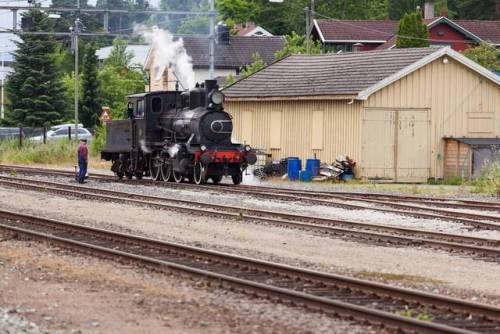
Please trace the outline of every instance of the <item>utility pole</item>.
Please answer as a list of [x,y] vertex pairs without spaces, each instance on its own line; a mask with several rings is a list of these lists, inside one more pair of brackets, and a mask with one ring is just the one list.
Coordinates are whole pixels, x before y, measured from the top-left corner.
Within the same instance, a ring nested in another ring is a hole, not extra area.
[[[78,142],[78,134],[79,112],[79,35],[81,27],[81,22],[78,16],[75,20],[73,30],[73,49],[75,57],[74,64],[75,62],[75,67],[74,74],[75,72],[74,95],[74,106],[75,128],[75,137]],[[79,0],[78,0],[77,5],[79,8]]]
[[310,54],[310,35],[314,24],[315,4],[315,0],[311,0],[310,6],[305,8],[306,14],[306,49],[307,54]]
[[215,14],[214,16],[215,7],[214,0],[210,0],[210,27],[209,48],[209,79],[214,79],[215,77],[215,72],[214,74],[215,66]]

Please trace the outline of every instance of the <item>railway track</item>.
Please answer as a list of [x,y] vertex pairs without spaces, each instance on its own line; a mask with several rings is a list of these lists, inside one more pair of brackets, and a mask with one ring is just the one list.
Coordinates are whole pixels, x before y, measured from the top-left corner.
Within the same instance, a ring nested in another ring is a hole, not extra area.
[[12,177],[0,176],[0,186],[10,187],[102,201],[107,201],[152,207],[158,209],[174,210],[199,215],[207,215],[240,220],[244,219],[259,223],[264,223],[287,228],[296,229],[343,239],[385,246],[398,246],[429,247],[435,249],[444,250],[453,254],[471,256],[485,261],[500,262],[500,240],[482,238],[413,229],[343,220],[315,217],[264,210],[209,203],[168,197],[148,196],[143,194],[117,191],[45,181],[22,179]]
[[[176,183],[156,182],[149,180],[123,180],[122,182],[138,183],[142,185],[150,185],[198,190],[221,191],[281,200],[306,202],[311,204],[332,206],[355,210],[365,209],[420,218],[450,220],[472,226],[479,226],[481,221],[500,224],[500,215],[481,214],[468,212],[447,210],[429,207],[430,204],[440,206],[444,205],[458,209],[476,209],[493,211],[500,213],[500,202],[482,203],[483,202],[466,201],[466,203],[452,203],[441,198],[434,201],[426,200],[426,206],[411,204],[402,204],[397,196],[389,201],[362,197],[372,197],[371,194],[365,194],[347,193],[350,195],[340,195],[336,193],[324,192],[311,192],[292,190],[280,188],[253,186],[231,186],[221,185],[217,186],[207,185],[198,185],[183,183]],[[0,170],[36,174],[60,176],[74,176],[73,172],[49,169],[40,169],[32,167],[21,167],[6,165],[0,165]],[[91,174],[91,177],[100,181],[117,182],[116,178],[108,175],[98,174]],[[348,201],[365,202],[385,206],[379,207],[348,203]],[[500,226],[494,226],[490,224],[491,228],[500,230]],[[401,198],[413,198],[408,195]],[[488,226],[483,224],[482,228]],[[391,196],[383,195],[387,198]]]
[[[282,303],[298,306],[344,318],[355,319],[361,323],[399,332],[438,333],[500,333],[500,308],[414,290],[405,289],[343,276],[324,273],[192,247],[98,229],[4,210],[0,210],[0,230],[16,238],[26,238],[46,241],[74,250],[122,261],[133,262],[169,273],[176,272],[183,276],[202,278],[209,284]],[[402,316],[402,314],[413,314],[416,318]]]

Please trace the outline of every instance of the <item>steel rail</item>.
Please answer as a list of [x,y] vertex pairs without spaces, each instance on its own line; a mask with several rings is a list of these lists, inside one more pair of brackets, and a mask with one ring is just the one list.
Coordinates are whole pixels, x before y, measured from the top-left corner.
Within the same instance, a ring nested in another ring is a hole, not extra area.
[[[267,191],[259,190],[249,190],[237,189],[240,187],[225,187],[224,189],[233,193],[252,194],[269,198],[274,199],[309,202],[315,204],[325,205],[344,208],[351,210],[371,210],[396,214],[419,218],[450,220],[476,227],[482,228],[486,228],[487,224],[481,224],[481,221],[488,221],[494,223],[499,223],[499,225],[489,224],[491,229],[500,230],[500,216],[483,215],[474,213],[461,212],[438,209],[407,204],[403,204],[373,200],[368,199],[363,201],[370,202],[375,202],[390,207],[403,208],[401,209],[392,209],[345,203],[346,200],[336,201],[320,199],[308,196],[301,196],[284,193],[271,193]],[[138,182],[135,180],[126,180],[129,182],[138,183],[142,185],[159,185],[167,187],[215,190],[218,191],[223,187],[218,187],[202,185],[171,183],[156,182],[148,180],[142,180]],[[48,175],[52,174],[67,175],[75,175],[70,172],[59,172],[56,170],[46,170],[39,173]],[[110,176],[99,174],[94,177],[104,181],[117,181]],[[38,173],[36,169],[32,167],[25,169]],[[360,201],[358,198],[353,200]]]
[[334,237],[342,237],[353,240],[385,245],[389,244],[411,246],[424,246],[454,252],[466,253],[485,260],[500,261],[500,240],[489,239],[437,232],[426,231],[375,224],[306,216],[263,210],[253,209],[179,199],[171,197],[163,197],[151,196],[135,193],[101,189],[82,186],[76,186],[53,182],[45,181],[18,179],[10,177],[0,176],[0,185],[54,193],[85,198],[95,200],[102,200],[146,206],[161,209],[180,211],[200,215],[218,216],[223,218],[244,219],[290,228],[327,234]]
[[[197,189],[204,189],[216,191],[225,190],[233,193],[252,194],[269,198],[293,201],[301,201],[315,204],[332,206],[355,210],[365,209],[422,218],[452,220],[456,222],[467,224],[479,223],[478,220],[488,221],[496,223],[500,223],[500,216],[495,216],[430,208],[415,205],[367,199],[366,200],[352,199],[350,200],[362,201],[385,205],[391,207],[402,208],[402,210],[367,206],[356,204],[345,203],[345,201],[336,197],[337,201],[318,199],[315,193],[307,196],[284,193],[280,193],[278,188],[272,188],[275,192],[268,192],[269,188],[265,187],[266,191],[262,190],[252,190],[248,188],[240,189],[240,186],[236,187],[220,186],[216,187],[208,185],[201,185],[172,183],[156,182],[149,180],[141,180],[140,182],[129,180],[123,182],[132,182],[144,185],[149,185],[153,184],[168,187],[177,187]],[[22,167],[18,170],[31,171],[37,173],[49,175],[75,175],[68,171],[46,170],[41,170],[31,167]],[[110,176],[99,174],[95,175],[91,176],[101,180],[117,181]],[[0,169],[4,168],[15,170],[16,166],[7,166],[3,165]],[[500,226],[492,226],[491,228],[500,230]]]
[[[444,206],[448,205],[469,208],[481,208],[489,210],[495,210],[500,209],[500,201],[488,202],[474,200],[458,199],[453,199],[438,197],[429,197],[408,195],[379,193],[365,193],[338,191],[301,190],[283,187],[275,187],[260,185],[256,186],[252,185],[239,185],[236,187],[231,185],[219,184],[216,188],[210,185],[201,187],[207,187],[212,190],[218,190],[222,188],[226,190],[231,191],[236,188],[240,189],[257,190],[264,190],[274,192],[279,192],[309,196],[325,195],[326,196],[346,196],[366,198],[382,198],[393,199],[399,201],[406,201],[418,203],[422,203],[427,202],[433,205]],[[57,174],[72,175],[74,172],[58,169],[51,169],[45,168],[41,169],[37,167],[0,164],[0,169],[15,170],[26,170],[28,171],[52,174],[53,173]],[[102,178],[116,181],[116,177],[110,175],[94,173],[90,173],[90,176],[100,179]],[[175,186],[194,187],[200,187],[200,185],[188,184],[183,183],[181,184],[171,184]],[[144,180],[157,184],[159,183],[150,180]]]
[[[468,209],[490,210],[493,211],[500,210],[500,201],[496,202],[489,202],[469,200],[459,199],[450,199],[438,197],[408,196],[410,195],[398,195],[379,193],[360,193],[356,192],[334,191],[301,190],[282,187],[278,187],[243,185],[239,185],[238,188],[253,190],[262,190],[274,192],[280,192],[308,196],[321,196],[335,198],[349,198],[353,200],[378,199],[387,200],[392,200],[421,204],[428,204],[433,206],[442,207]],[[225,185],[219,185],[223,187],[229,187]]]
[[[229,286],[241,291],[259,295],[263,293],[266,297],[307,307],[345,316],[354,317],[359,320],[421,333],[471,333],[480,330],[500,330],[500,308],[420,291],[401,288],[348,277],[320,272],[193,247],[114,232],[4,210],[0,210],[0,217],[4,220],[0,224],[0,228],[16,234],[26,235],[30,238],[46,240],[88,252],[95,252],[155,266],[168,271],[176,271],[207,278],[225,287]],[[436,322],[429,322],[401,316],[394,313],[394,309],[402,306],[419,307],[432,313]],[[376,299],[380,303],[372,303]]]

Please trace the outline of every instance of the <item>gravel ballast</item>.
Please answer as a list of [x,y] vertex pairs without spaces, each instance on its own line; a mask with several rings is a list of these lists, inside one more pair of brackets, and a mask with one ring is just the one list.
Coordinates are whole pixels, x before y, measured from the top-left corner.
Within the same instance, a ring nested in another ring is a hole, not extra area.
[[185,215],[179,213],[111,203],[72,199],[41,193],[8,189],[1,189],[0,194],[0,202],[3,208],[11,209],[84,224],[121,231],[127,231],[167,241],[171,241],[275,261],[338,273],[360,274],[369,279],[395,281],[402,285],[422,288],[430,291],[444,293],[452,295],[472,297],[478,300],[490,300],[494,303],[500,304],[494,297],[485,295],[500,295],[500,266],[464,257],[452,256],[446,253],[427,249],[378,247],[313,235],[301,231],[284,229],[265,225],[257,225],[244,221]]
[[[444,220],[416,218],[392,213],[387,213],[368,209],[377,205],[358,201],[351,201],[347,203],[361,205],[368,208],[360,210],[353,210],[330,206],[314,205],[292,201],[271,200],[263,198],[256,198],[245,194],[225,193],[219,191],[178,189],[172,187],[137,185],[109,182],[100,182],[90,179],[86,186],[102,189],[122,191],[151,196],[159,196],[187,200],[193,200],[202,202],[268,210],[287,213],[292,213],[314,217],[345,220],[357,222],[403,227],[433,231],[496,239],[500,239],[500,231],[480,230],[474,230],[468,225]],[[45,181],[47,180],[62,183],[75,184],[73,180],[63,177],[39,176],[26,176],[33,179]],[[472,213],[485,214],[481,211],[466,210]]]

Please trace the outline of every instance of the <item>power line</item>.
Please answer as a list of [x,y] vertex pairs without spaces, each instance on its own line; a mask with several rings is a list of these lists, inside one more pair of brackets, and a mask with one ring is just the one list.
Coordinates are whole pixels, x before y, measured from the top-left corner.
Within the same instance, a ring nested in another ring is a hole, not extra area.
[[126,14],[139,14],[162,15],[166,15],[209,16],[216,16],[217,14],[216,10],[204,11],[179,11],[157,10],[158,9],[150,10],[139,10],[119,9],[97,8],[88,8],[66,7],[45,7],[37,6],[39,7],[21,6],[0,6],[0,10],[9,10],[13,11],[22,10],[30,10],[35,9],[43,11],[52,12],[69,12],[92,13]]

